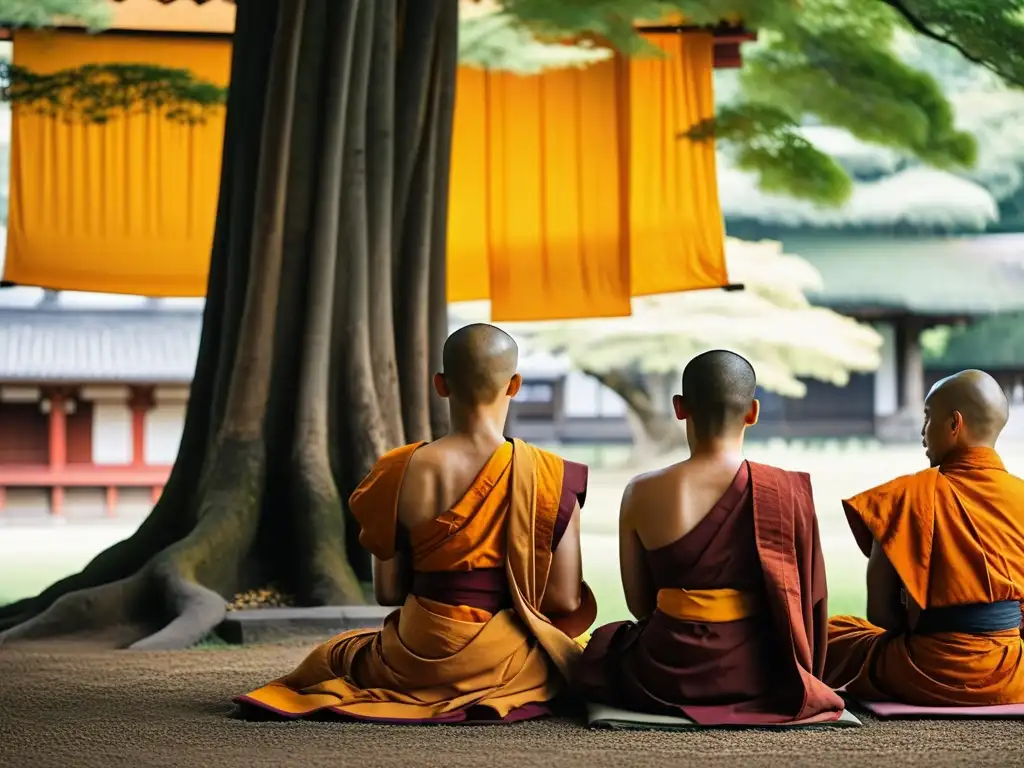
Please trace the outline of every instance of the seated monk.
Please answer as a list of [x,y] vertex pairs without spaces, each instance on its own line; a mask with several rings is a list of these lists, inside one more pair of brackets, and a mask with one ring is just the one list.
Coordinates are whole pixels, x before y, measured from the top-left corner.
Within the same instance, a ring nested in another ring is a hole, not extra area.
[[1008,403],[999,383],[982,371],[967,370],[936,383],[925,400],[923,443],[931,468],[887,483],[842,502],[859,548],[867,555],[867,620],[841,615],[830,620],[826,681],[863,700],[894,700],[918,706],[996,705],[1024,702],[1024,644],[1021,636],[1024,560],[1024,481],[1008,473],[993,446],[1008,420]]
[[672,399],[677,418],[685,421],[691,456],[683,462],[634,478],[624,491],[620,514],[620,569],[627,605],[638,622],[622,622],[597,628],[588,643],[575,680],[577,693],[591,700],[633,711],[688,718],[702,725],[755,725],[794,721],[825,722],[840,719],[844,702],[818,678],[823,670],[827,621],[826,581],[809,476],[747,461],[742,455],[745,430],[756,423],[759,412],[753,366],[738,354],[719,350],[698,355],[684,369],[681,394]]
[[443,349],[443,371],[433,378],[437,393],[449,401],[451,432],[434,442],[410,444],[385,454],[350,497],[350,508],[361,528],[360,543],[373,554],[373,585],[378,602],[401,607],[386,618],[382,629],[344,632],[317,648],[290,674],[235,700],[289,718],[325,712],[352,719],[408,723],[442,723],[521,720],[550,713],[548,705],[560,692],[583,648],[573,638],[586,631],[596,616],[596,602],[582,580],[579,517],[586,490],[587,468],[502,435],[508,409],[522,382],[517,370],[518,349],[512,338],[494,326],[477,323],[451,334]]

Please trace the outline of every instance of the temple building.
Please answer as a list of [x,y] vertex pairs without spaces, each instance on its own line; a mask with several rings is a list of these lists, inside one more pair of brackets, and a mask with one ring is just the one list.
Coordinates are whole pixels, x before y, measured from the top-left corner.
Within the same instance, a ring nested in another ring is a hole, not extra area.
[[144,302],[129,308],[63,306],[55,294],[47,293],[40,303],[23,307],[0,302],[0,514],[9,509],[22,513],[80,517],[113,516],[133,509],[146,511],[159,496],[177,454],[201,327],[201,310],[158,308]]
[[[775,425],[781,435],[864,434],[892,441],[918,440],[924,397],[932,383],[958,364],[939,350],[927,350],[929,334],[940,328],[968,326],[986,318],[1011,316],[1024,310],[1024,234],[1015,232],[1003,201],[1017,190],[1006,178],[1021,180],[1019,162],[1003,156],[1006,146],[982,144],[978,171],[957,173],[929,168],[885,148],[865,144],[833,128],[807,126],[805,137],[840,162],[855,181],[851,200],[840,209],[824,209],[807,202],[761,192],[751,174],[732,168],[726,158],[719,157],[719,185],[728,234],[747,240],[769,239],[781,242],[785,251],[798,254],[821,272],[824,289],[807,297],[813,302],[874,325],[883,336],[882,363],[875,375],[854,375],[846,388],[809,381],[806,398],[763,397],[761,426]],[[997,373],[1011,399],[1020,399],[1024,359],[1015,367],[1003,359]],[[985,349],[973,356],[976,366],[989,359]],[[992,167],[1001,167],[1005,173],[992,173]]]

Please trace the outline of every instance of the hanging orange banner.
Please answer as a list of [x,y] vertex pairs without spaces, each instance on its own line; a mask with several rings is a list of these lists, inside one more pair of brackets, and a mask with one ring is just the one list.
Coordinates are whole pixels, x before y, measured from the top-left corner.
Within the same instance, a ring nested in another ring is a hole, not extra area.
[[[666,56],[610,60],[582,69],[563,69],[529,77],[461,68],[458,77],[450,192],[448,273],[450,301],[491,299],[493,320],[503,321],[629,315],[631,296],[718,287],[726,284],[722,217],[718,206],[713,144],[680,140],[677,135],[713,112],[713,38],[707,33],[650,36]],[[224,122],[222,110],[200,125],[179,125],[154,113],[115,118],[104,124],[70,123],[14,108],[8,241],[4,280],[56,289],[166,296],[204,295],[217,202]],[[43,74],[91,63],[138,62],[191,69],[199,78],[226,85],[230,69],[230,40],[223,37],[172,37],[25,31],[14,34],[14,63]]]

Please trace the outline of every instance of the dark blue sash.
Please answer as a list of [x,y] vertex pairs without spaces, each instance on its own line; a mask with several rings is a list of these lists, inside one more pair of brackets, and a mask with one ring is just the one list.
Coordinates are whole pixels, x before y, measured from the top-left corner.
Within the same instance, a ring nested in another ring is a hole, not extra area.
[[915,632],[919,634],[932,634],[946,632],[977,634],[1002,631],[1020,628],[1022,623],[1022,611],[1020,602],[1011,600],[985,604],[979,603],[926,609],[921,612]]

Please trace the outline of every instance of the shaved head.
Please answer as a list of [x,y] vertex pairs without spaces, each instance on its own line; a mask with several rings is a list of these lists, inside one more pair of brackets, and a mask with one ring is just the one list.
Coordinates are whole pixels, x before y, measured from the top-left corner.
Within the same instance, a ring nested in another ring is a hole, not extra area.
[[682,401],[687,418],[692,425],[696,437],[700,439],[714,438],[742,429],[747,415],[751,410],[755,396],[756,376],[752,365],[742,356],[726,350],[713,350],[694,357],[685,367],[682,378]]
[[517,374],[518,358],[518,346],[509,334],[492,325],[480,323],[466,326],[452,333],[445,342],[443,349],[443,376],[449,391],[450,397],[466,405],[478,405],[491,404],[499,397],[507,393],[512,379]]
[[[938,454],[950,448],[943,441],[944,436],[959,444],[993,446],[1007,423],[1009,416],[1009,404],[1003,389],[993,377],[981,370],[966,370],[943,379],[934,385],[925,400],[926,422],[924,433],[925,444],[933,461],[942,459]],[[936,448],[936,456],[932,455],[932,448]]]

